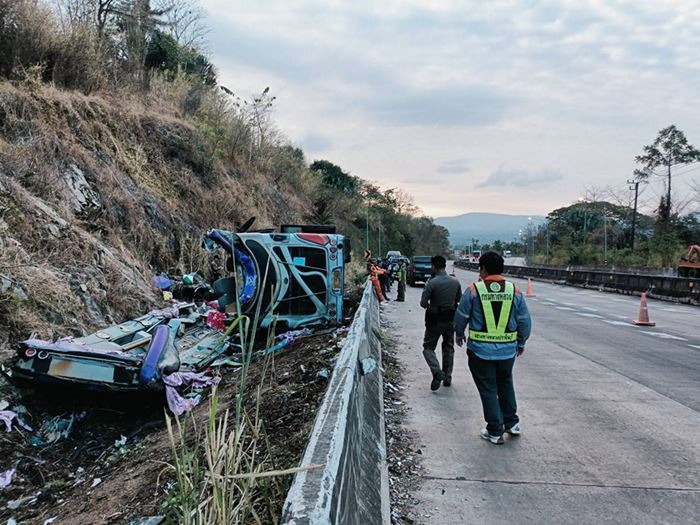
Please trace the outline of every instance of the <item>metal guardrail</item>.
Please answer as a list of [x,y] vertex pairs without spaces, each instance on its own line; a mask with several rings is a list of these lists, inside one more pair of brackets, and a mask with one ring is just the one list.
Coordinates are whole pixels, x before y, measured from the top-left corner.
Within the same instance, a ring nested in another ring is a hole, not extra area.
[[[700,280],[696,279],[657,275],[642,275],[609,271],[583,270],[575,270],[563,267],[513,266],[505,266],[504,274],[516,277],[546,280],[574,286],[594,288],[607,291],[630,294],[640,294],[645,291],[650,297],[684,303],[700,305]],[[456,261],[455,266],[465,269],[478,270],[478,264],[461,261]]]
[[323,464],[323,467],[300,472],[296,475],[287,496],[283,510],[282,523],[287,525],[368,524],[386,525],[390,523],[389,491],[384,426],[383,399],[383,380],[381,364],[381,344],[377,335],[380,326],[378,302],[369,281],[365,287],[361,302],[335,366],[326,394],[317,415],[314,427],[300,466]]

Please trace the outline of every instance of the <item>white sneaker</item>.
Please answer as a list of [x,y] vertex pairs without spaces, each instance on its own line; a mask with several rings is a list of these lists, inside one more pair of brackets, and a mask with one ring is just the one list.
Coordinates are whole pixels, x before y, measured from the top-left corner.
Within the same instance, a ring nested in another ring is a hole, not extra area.
[[521,427],[519,422],[510,428],[505,430],[505,432],[513,436],[517,436],[521,435],[522,431]]
[[497,445],[501,445],[505,443],[503,436],[498,436],[492,435],[488,432],[486,428],[485,428],[481,430],[480,436],[481,438],[491,442],[492,443]]

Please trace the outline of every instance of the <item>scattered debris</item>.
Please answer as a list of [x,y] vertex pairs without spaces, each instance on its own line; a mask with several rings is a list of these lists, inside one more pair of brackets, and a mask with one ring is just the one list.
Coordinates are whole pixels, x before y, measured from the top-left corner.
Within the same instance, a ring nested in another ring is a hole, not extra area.
[[0,488],[4,488],[9,486],[12,482],[13,477],[15,472],[15,468],[13,468],[3,472],[0,472]]
[[128,523],[130,525],[159,525],[164,522],[165,518],[164,516],[150,516],[148,517],[143,517],[134,519]]
[[170,409],[172,413],[178,416],[198,405],[201,399],[200,395],[188,398],[182,396],[177,389],[181,387],[191,386],[196,389],[200,389],[209,386],[218,384],[221,378],[208,376],[204,373],[182,372],[176,372],[163,377],[163,381],[166,387],[166,398]]
[[90,488],[94,488],[98,486],[98,485],[102,483],[102,479],[98,477],[99,478],[94,478],[93,480]]
[[[29,431],[32,431],[32,428],[21,420],[16,412],[9,410],[2,409],[0,412],[0,422],[5,422],[6,432],[12,432],[12,422],[15,421],[17,425]],[[4,404],[5,409],[9,404],[5,401],[0,402],[0,403]]]
[[86,412],[82,412],[61,416],[57,416],[43,422],[36,434],[31,437],[31,444],[37,447],[51,445],[59,441],[67,438],[72,432],[76,423],[82,420],[86,416]]
[[403,425],[407,415],[407,409],[405,404],[401,399],[402,382],[401,371],[394,344],[390,341],[382,346],[382,365],[384,369],[384,383],[385,423],[391,506],[391,525],[410,525],[424,521],[415,515],[412,510],[417,501],[414,495],[419,493],[419,485],[422,468],[420,463],[421,449],[415,446],[415,436],[408,433]]
[[127,441],[127,437],[123,435],[120,438],[120,439],[114,441],[114,445],[116,448],[120,448],[126,445]]

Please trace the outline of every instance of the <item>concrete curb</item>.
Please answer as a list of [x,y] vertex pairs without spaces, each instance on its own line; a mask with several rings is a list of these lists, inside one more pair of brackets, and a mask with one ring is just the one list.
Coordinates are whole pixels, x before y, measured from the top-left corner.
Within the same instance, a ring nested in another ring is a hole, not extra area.
[[319,410],[301,465],[323,464],[322,468],[299,472],[295,477],[284,504],[281,523],[289,525],[360,524],[390,524],[389,490],[384,427],[383,400],[383,379],[381,363],[381,344],[379,340],[379,305],[369,281],[365,287],[361,302],[335,366],[326,394]]
[[[636,294],[647,293],[649,297],[677,302],[700,305],[700,280],[688,278],[674,277],[655,275],[640,275],[625,273],[585,270],[571,270],[565,267],[505,266],[504,274],[524,278],[530,277],[534,279],[546,280],[568,285],[591,288],[619,293]],[[478,264],[459,261],[453,263],[459,268],[478,271]]]

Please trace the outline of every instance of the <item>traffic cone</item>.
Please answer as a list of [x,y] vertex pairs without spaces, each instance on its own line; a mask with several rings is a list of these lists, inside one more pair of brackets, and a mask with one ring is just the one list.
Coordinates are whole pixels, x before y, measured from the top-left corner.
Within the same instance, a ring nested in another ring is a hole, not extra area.
[[649,317],[647,303],[646,292],[643,292],[641,296],[640,307],[638,319],[633,321],[634,325],[647,326],[655,326],[657,323],[649,321]]
[[533,290],[531,279],[532,278],[528,278],[528,280],[526,292],[525,297],[535,297],[536,295]]

